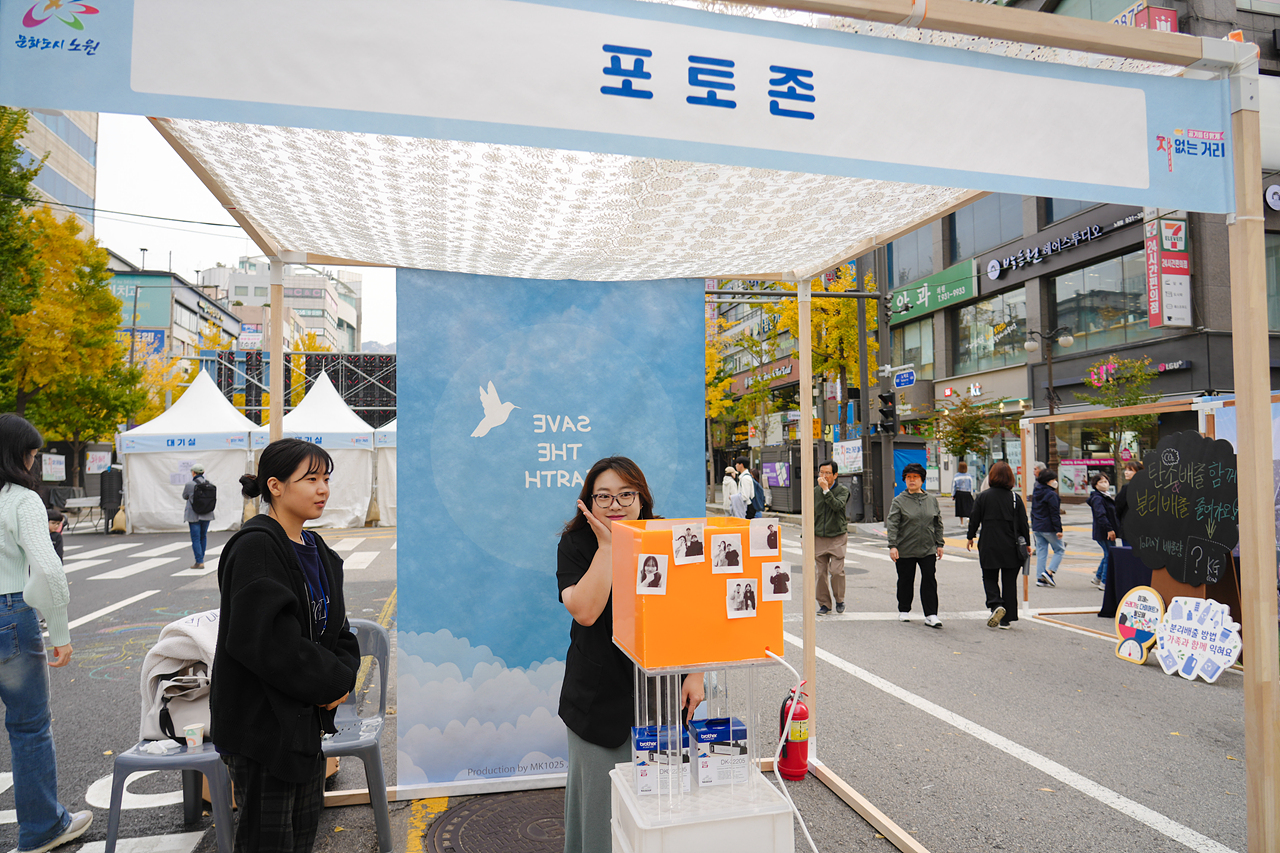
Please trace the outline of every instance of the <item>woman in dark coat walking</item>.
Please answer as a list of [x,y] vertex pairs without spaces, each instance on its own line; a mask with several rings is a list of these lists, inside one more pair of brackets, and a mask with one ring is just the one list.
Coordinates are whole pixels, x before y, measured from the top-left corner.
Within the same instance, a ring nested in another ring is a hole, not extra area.
[[1095,587],[1105,590],[1109,566],[1109,548],[1116,540],[1118,524],[1115,501],[1109,494],[1110,482],[1104,474],[1095,474],[1089,481],[1092,488],[1087,500],[1093,515],[1092,539],[1102,548],[1102,558],[1092,582]]
[[[978,494],[969,522],[966,549],[973,550],[975,538],[981,533],[978,549],[987,605],[991,613],[986,625],[1008,630],[1017,619],[1016,579],[1025,559],[1030,553],[1030,532],[1025,504],[1014,490],[1016,481],[1011,467],[1005,462],[997,462],[989,472],[990,488]],[[1021,536],[1022,546],[1017,545]]]
[[[1031,524],[1037,557],[1037,586],[1056,587],[1055,573],[1063,558],[1065,550],[1062,542],[1063,534],[1057,476],[1051,469],[1045,468],[1040,471],[1032,496],[1031,513]],[[1053,553],[1046,568],[1046,556],[1051,548]]]

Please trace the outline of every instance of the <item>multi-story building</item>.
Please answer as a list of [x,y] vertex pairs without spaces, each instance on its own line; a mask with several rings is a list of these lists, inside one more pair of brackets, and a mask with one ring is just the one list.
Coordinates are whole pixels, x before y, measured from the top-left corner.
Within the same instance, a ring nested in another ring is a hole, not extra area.
[[[361,347],[362,283],[360,274],[345,271],[331,272],[304,265],[288,264],[284,271],[284,288],[285,306],[295,311],[309,332],[338,352],[359,352]],[[216,267],[200,272],[200,285],[226,291],[232,306],[261,306],[270,304],[270,264],[265,257],[241,257],[236,268]]]
[[60,213],[74,213],[86,227],[83,236],[93,235],[96,188],[96,164],[98,113],[32,109],[27,131],[19,143],[26,153],[24,165],[29,165],[47,155],[47,160],[31,186]]
[[194,358],[219,335],[234,346],[241,334],[242,322],[232,309],[172,272],[140,269],[114,252],[110,252],[109,268],[114,273],[110,283],[111,291],[122,301],[121,316],[117,338],[127,345],[132,344],[134,362],[152,355],[187,358]]

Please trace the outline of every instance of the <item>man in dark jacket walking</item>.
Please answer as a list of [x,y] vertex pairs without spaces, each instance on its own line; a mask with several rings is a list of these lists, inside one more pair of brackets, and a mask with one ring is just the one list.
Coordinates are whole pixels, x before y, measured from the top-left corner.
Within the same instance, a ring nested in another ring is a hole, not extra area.
[[[1037,558],[1037,586],[1056,587],[1055,573],[1064,556],[1063,534],[1057,476],[1051,469],[1043,468],[1037,476],[1031,504],[1031,528],[1035,543]],[[1046,555],[1051,548],[1053,552],[1046,569]]]
[[829,460],[820,464],[815,493],[815,584],[819,616],[831,613],[833,598],[836,613],[845,612],[845,565],[848,524],[845,509],[850,493],[848,488],[836,482],[837,464]]

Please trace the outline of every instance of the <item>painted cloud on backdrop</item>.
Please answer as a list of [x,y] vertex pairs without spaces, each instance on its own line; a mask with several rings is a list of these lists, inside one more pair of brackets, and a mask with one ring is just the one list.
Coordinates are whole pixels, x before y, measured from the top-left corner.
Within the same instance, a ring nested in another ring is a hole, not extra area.
[[397,676],[398,784],[409,785],[475,780],[500,776],[563,772],[567,758],[565,729],[556,712],[565,663],[552,658],[525,668],[509,668],[485,646],[474,646],[445,629],[432,633],[397,632]]

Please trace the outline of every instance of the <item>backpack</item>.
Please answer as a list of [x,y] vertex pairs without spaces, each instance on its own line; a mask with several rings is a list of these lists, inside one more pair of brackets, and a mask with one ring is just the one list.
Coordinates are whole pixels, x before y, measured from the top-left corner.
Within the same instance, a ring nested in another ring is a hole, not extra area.
[[194,491],[191,498],[191,504],[193,511],[197,514],[206,514],[214,512],[217,498],[217,487],[201,476],[196,481]]
[[754,490],[751,505],[757,514],[763,512],[765,507],[763,493],[763,485],[753,482]]

